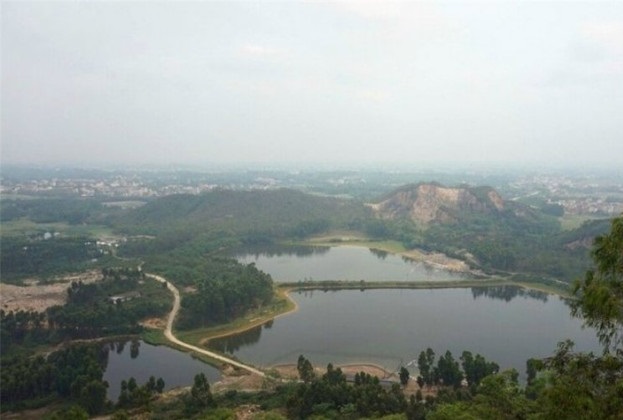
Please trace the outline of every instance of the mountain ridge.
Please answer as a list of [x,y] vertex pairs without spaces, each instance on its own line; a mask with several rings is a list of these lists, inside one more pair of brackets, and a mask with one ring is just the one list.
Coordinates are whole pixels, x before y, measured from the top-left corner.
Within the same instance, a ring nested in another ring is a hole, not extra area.
[[498,214],[506,210],[509,206],[494,188],[486,186],[473,187],[465,185],[454,187],[448,187],[436,182],[422,182],[401,187],[383,196],[380,201],[369,205],[377,216],[382,219],[394,219],[407,218],[420,225],[428,225],[434,223],[450,223],[459,221],[464,213],[481,214],[485,215]]

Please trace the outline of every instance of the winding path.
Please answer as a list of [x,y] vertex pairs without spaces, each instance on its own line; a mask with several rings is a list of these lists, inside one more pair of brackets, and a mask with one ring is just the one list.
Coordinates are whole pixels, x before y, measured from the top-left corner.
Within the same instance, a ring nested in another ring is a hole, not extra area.
[[180,295],[178,289],[170,282],[163,277],[153,274],[146,273],[146,276],[166,284],[168,289],[174,294],[174,302],[173,307],[168,316],[167,323],[164,333],[165,337],[171,342],[182,347],[234,366],[265,378],[265,373],[257,369],[221,355],[181,341],[174,335],[172,329],[174,321],[180,309]]

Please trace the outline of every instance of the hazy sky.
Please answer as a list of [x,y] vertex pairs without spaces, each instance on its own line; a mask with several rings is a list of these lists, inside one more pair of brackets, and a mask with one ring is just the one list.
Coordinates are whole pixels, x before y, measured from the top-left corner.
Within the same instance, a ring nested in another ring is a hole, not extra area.
[[623,2],[586,1],[390,2],[289,2],[285,1],[211,2],[22,2],[1,2],[2,57],[1,109],[2,163],[75,163],[83,165],[110,163],[295,162],[547,162],[580,165],[623,162]]

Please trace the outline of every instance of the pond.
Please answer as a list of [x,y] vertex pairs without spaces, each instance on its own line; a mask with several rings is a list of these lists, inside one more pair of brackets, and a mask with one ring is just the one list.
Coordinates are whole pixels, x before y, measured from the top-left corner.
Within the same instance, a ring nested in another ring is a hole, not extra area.
[[218,381],[221,377],[219,370],[191,357],[190,355],[165,346],[155,346],[139,340],[135,341],[111,342],[104,345],[109,349],[108,362],[103,379],[109,382],[107,397],[113,401],[117,401],[121,388],[121,381],[134,377],[139,385],[146,383],[150,376],[162,377],[165,383],[165,390],[192,385],[195,375],[203,372],[211,383]]
[[332,280],[405,282],[428,281],[449,281],[464,280],[472,278],[469,274],[453,272],[434,267],[427,264],[378,250],[352,246],[326,247],[304,247],[265,247],[260,250],[246,249],[236,251],[233,255],[238,261],[246,264],[253,263],[261,270],[271,275],[275,282],[295,282],[309,280]]
[[338,364],[367,362],[378,364],[393,371],[401,364],[407,365],[416,359],[420,351],[430,347],[439,355],[450,349],[457,359],[464,350],[478,353],[506,368],[515,368],[524,376],[526,359],[533,357],[547,357],[555,351],[558,342],[567,338],[575,341],[577,350],[599,352],[600,348],[593,330],[583,329],[581,320],[572,318],[567,304],[557,296],[507,286],[502,287],[411,290],[370,290],[366,291],[298,292],[291,294],[300,307],[297,312],[278,318],[266,325],[235,336],[213,340],[209,345],[213,349],[233,355],[242,360],[265,367],[278,364],[295,363],[301,353],[318,366],[323,366],[330,362]]

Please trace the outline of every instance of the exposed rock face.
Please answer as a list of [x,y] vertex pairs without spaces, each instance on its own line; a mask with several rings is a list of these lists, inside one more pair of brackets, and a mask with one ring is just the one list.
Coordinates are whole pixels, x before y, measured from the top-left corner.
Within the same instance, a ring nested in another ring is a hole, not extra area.
[[469,187],[445,187],[441,185],[432,183],[422,183],[401,188],[390,194],[380,202],[372,205],[372,207],[380,218],[392,219],[408,217],[415,222],[424,224],[453,222],[459,219],[464,212],[488,214],[502,211],[505,207],[504,201],[496,191],[488,187],[473,188]]

